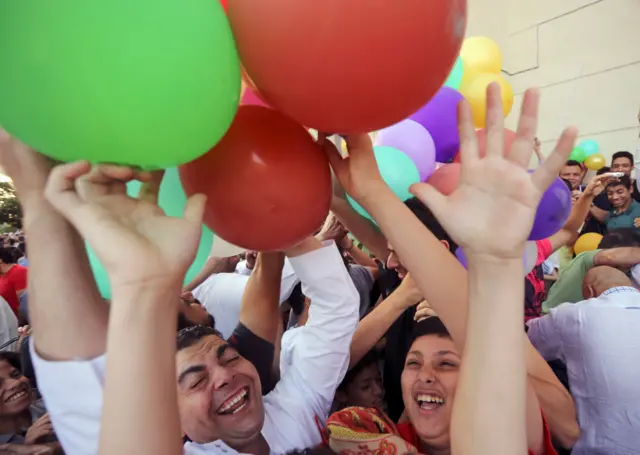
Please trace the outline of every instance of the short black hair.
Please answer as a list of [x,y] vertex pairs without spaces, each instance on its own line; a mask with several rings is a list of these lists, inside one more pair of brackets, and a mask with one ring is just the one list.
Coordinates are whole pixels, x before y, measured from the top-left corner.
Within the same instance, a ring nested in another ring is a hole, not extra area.
[[575,160],[568,160],[565,164],[564,166],[576,166],[582,168],[582,167],[581,163]]
[[415,340],[423,336],[430,335],[435,335],[444,338],[452,338],[446,327],[439,317],[432,316],[414,324],[410,336],[410,344],[414,344]]
[[214,328],[201,325],[197,325],[184,328],[178,332],[177,341],[177,347],[178,351],[189,347],[195,344],[204,337],[211,336],[216,336],[222,339],[224,339],[222,334]]
[[627,151],[618,151],[612,155],[612,165],[615,160],[620,158],[624,158],[628,159],[631,163],[632,165],[634,162],[634,158],[633,154]]
[[7,264],[15,264],[16,262],[15,254],[13,250],[15,250],[15,248],[8,248],[0,247],[0,260]]
[[18,353],[11,352],[7,351],[2,351],[4,352],[0,352],[0,361],[4,361],[9,364],[14,368],[18,370],[22,371],[21,359]]
[[596,171],[596,175],[601,175],[605,173],[607,173],[611,171],[611,169],[609,166],[605,166]]
[[600,242],[598,248],[601,249],[606,249],[624,247],[640,247],[640,233],[634,228],[621,228],[619,229],[613,229],[606,233]]
[[632,183],[630,177],[626,175],[623,175],[623,176],[617,179],[612,181],[607,185],[607,189],[619,186],[623,186],[626,188],[630,190],[632,189]]
[[344,390],[348,385],[352,383],[356,376],[363,370],[367,367],[373,364],[378,364],[379,358],[375,348],[370,351],[355,365],[349,370],[347,372],[343,380],[340,384],[337,389],[340,390]]
[[421,201],[414,197],[405,201],[405,204],[422,223],[438,240],[447,242],[449,246],[449,250],[453,253],[457,249],[457,245],[445,230],[429,208],[424,205]]

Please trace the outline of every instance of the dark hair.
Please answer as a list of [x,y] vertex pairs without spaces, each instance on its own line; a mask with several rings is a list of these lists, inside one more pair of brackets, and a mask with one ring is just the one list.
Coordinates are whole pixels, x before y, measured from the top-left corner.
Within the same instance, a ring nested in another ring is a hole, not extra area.
[[421,201],[414,197],[405,201],[405,204],[430,232],[439,240],[448,242],[449,250],[453,253],[457,249],[457,245],[451,238],[433,214],[429,208],[424,205]]
[[623,175],[623,176],[617,179],[612,181],[607,185],[607,189],[619,186],[623,186],[628,189],[632,189],[632,183],[630,177],[626,175]]
[[571,182],[569,180],[562,178],[564,179],[561,179],[571,192],[573,189]]
[[22,371],[20,357],[18,353],[4,351],[0,353],[0,361],[4,361],[9,364],[14,368],[18,370]]
[[610,172],[611,168],[608,166],[604,166],[596,172],[596,175],[602,175],[602,174]]
[[414,324],[410,336],[410,344],[414,344],[415,340],[423,336],[430,335],[435,335],[444,338],[452,338],[446,327],[440,319],[440,318],[433,316],[434,317],[429,317],[421,321]]
[[620,158],[624,158],[628,159],[631,163],[632,165],[634,162],[634,158],[633,154],[627,151],[618,151],[612,155],[612,165],[615,160]]
[[15,255],[13,251],[16,248],[8,248],[0,247],[0,260],[7,264],[15,264],[16,260]]
[[576,166],[582,168],[582,167],[581,163],[575,160],[568,160],[565,164],[565,166]]
[[20,243],[17,248],[19,248],[18,249],[22,255],[22,256],[26,256],[26,243],[24,242],[22,243]]
[[640,247],[640,233],[634,228],[613,229],[606,233],[600,242],[598,248],[601,249],[617,248],[622,247]]
[[352,383],[357,375],[367,367],[373,364],[377,364],[380,358],[374,348],[366,354],[360,361],[349,370],[347,372],[343,380],[340,384],[337,389],[340,390],[344,390],[348,385]]
[[222,339],[225,339],[220,332],[213,328],[201,325],[187,327],[179,331],[177,338],[177,347],[178,351],[189,347],[195,344],[204,337],[211,336],[216,336]]
[[299,450],[294,450],[289,452],[285,455],[333,455],[337,454],[325,445],[323,444],[316,447]]

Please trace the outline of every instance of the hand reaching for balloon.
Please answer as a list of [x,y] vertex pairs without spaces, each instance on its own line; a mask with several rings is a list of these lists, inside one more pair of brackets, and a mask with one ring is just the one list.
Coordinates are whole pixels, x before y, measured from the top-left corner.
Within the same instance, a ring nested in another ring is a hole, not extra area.
[[609,183],[613,178],[607,174],[603,174],[598,176],[593,177],[585,189],[584,194],[588,197],[596,197],[601,194]]
[[[157,203],[157,196],[153,192],[155,176],[147,172],[138,173],[131,168],[108,165],[91,166],[88,162],[76,162],[57,166],[52,172],[46,188],[46,197],[56,209],[73,224],[94,250],[108,272],[113,289],[134,285],[149,285],[180,286],[187,270],[193,261],[199,243],[205,199],[203,195],[195,195],[189,198],[182,218],[167,217]],[[135,179],[148,183],[141,199],[129,197],[126,191],[126,183]]]
[[412,186],[412,193],[430,208],[454,241],[463,247],[466,253],[508,259],[522,258],[526,241],[530,233],[538,204],[546,188],[552,183],[572,150],[577,134],[576,129],[570,128],[564,131],[553,152],[532,174],[526,170],[534,148],[533,143],[537,127],[539,94],[537,90],[529,90],[525,93],[517,132],[509,153],[504,148],[504,133],[502,104],[499,86],[491,83],[487,92],[487,149],[485,158],[480,158],[469,105],[464,100],[459,107],[459,122],[461,145],[461,174],[459,186],[451,195],[446,197],[428,184],[417,184]]

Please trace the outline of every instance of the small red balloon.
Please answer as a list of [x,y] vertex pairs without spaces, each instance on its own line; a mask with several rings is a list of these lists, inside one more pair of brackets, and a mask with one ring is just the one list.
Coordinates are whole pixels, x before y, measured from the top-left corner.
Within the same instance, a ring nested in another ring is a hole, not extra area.
[[431,185],[441,193],[445,195],[449,195],[459,186],[461,165],[458,163],[451,163],[442,166],[439,168],[428,178],[427,183]]
[[198,159],[180,167],[180,176],[186,195],[202,193],[208,196],[204,222],[215,233],[230,243],[250,250],[263,251],[280,251],[295,245],[310,235],[321,225],[329,210],[332,194],[330,169],[326,156],[304,128],[277,111],[259,106],[241,106],[227,134],[214,148]]
[[[484,128],[476,131],[479,153],[481,158],[484,158],[486,155],[486,131]],[[514,131],[504,128],[504,144],[505,150],[509,151],[511,147],[512,143],[515,138],[516,134]],[[460,163],[460,153],[458,152],[453,158],[452,162],[456,163]]]
[[239,54],[247,72],[268,104],[304,125],[317,130],[337,132],[345,134],[378,130],[401,121],[425,105],[444,83],[458,55],[465,33],[467,9],[465,0],[246,0],[233,0],[229,5],[228,13]]

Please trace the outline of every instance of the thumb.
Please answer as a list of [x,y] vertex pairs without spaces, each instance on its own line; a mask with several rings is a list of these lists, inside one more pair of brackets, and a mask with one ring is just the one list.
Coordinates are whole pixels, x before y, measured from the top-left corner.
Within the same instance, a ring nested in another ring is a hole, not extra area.
[[51,172],[45,188],[45,197],[57,211],[73,224],[75,224],[74,219],[78,211],[82,206],[83,202],[76,190],[76,180],[80,177],[90,172],[91,166],[87,161],[79,161],[56,166]]
[[183,213],[183,218],[187,221],[194,224],[198,225],[202,224],[207,198],[205,194],[195,194],[188,199]]
[[447,197],[442,194],[433,186],[427,183],[418,183],[412,185],[409,189],[410,193],[412,194],[431,210],[435,217],[440,221],[445,210]]
[[327,157],[332,168],[337,175],[344,167],[346,162],[345,161],[348,157],[344,158],[342,156],[333,142],[329,140],[324,140],[320,145],[323,151]]

